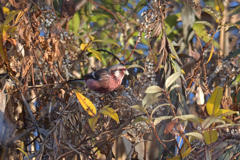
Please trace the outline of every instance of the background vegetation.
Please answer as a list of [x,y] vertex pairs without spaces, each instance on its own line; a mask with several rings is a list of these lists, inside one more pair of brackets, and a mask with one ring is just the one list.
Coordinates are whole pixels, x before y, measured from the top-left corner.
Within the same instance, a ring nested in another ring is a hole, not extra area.
[[[43,2],[38,0],[1,0],[0,19],[0,71],[1,75],[0,86],[0,159],[140,159],[233,159],[240,158],[239,117],[239,103],[240,99],[239,88],[240,77],[239,58],[239,22],[240,2],[236,0],[194,0],[171,1],[157,0],[80,0],[47,0]],[[132,74],[124,78],[123,85],[111,94],[100,94],[90,90],[83,84],[74,87],[66,85],[65,81],[70,79],[79,78],[92,71],[119,63],[124,63]]]

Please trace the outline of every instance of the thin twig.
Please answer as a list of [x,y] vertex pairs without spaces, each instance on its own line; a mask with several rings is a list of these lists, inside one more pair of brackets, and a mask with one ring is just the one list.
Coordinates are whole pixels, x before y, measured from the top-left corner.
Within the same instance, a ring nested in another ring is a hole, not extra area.
[[124,64],[128,61],[134,52],[135,48],[136,49],[138,43],[137,41],[134,47],[134,48],[129,56],[124,62]]

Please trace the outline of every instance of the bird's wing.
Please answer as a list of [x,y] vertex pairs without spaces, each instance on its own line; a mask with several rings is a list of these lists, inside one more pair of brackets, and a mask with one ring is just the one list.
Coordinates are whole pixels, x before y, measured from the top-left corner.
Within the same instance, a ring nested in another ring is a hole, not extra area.
[[97,80],[101,79],[100,78],[105,76],[109,74],[108,73],[106,69],[101,69],[99,70],[98,70],[94,72],[87,74],[82,78],[86,79],[90,79],[89,78]]

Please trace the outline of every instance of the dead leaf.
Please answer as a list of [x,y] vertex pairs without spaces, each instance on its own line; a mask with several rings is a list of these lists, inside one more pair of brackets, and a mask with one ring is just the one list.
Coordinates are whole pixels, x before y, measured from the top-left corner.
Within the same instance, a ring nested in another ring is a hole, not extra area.
[[171,131],[175,125],[176,123],[176,121],[172,121],[168,123],[165,129],[164,134],[168,134],[170,131],[171,133]]
[[75,13],[75,5],[74,0],[64,0],[63,2],[61,16],[66,18],[68,19],[72,18]]

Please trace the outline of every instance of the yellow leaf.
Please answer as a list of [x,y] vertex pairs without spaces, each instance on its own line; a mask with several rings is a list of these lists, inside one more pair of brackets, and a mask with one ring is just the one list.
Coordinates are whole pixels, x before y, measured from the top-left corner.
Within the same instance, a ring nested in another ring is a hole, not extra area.
[[207,63],[211,60],[214,50],[214,45],[212,43],[212,47],[211,52],[208,59],[206,63]]
[[3,46],[3,40],[2,36],[3,38],[2,33],[0,33],[0,52],[3,58],[5,63],[8,63],[8,59],[7,54],[6,47]]
[[82,43],[80,46],[81,50],[85,50],[86,48],[89,44],[87,43]]
[[99,115],[96,117],[91,118],[87,121],[89,121],[90,128],[94,131],[95,130],[95,126],[99,117]]
[[92,49],[88,49],[89,52],[93,53],[94,56],[100,61],[102,61],[102,54],[101,56],[100,52],[97,51]]
[[186,74],[184,70],[182,68],[181,70],[183,74]]
[[20,11],[11,11],[8,16],[7,16],[5,21],[4,22],[1,26],[1,29],[0,30],[2,31],[4,26],[10,23],[19,12],[22,12]]
[[95,116],[96,114],[96,109],[94,105],[91,101],[76,90],[74,90],[75,94],[76,94],[77,98],[86,112],[91,116]]
[[178,155],[172,158],[168,158],[168,157],[165,159],[170,160],[181,160],[182,157],[182,159],[186,157],[187,157],[190,152],[191,154],[191,148],[188,148],[183,154],[182,152],[180,157],[180,155]]
[[90,37],[91,41],[94,41],[95,37],[94,37],[90,35],[89,34],[89,39]]
[[104,108],[99,111],[99,113],[101,113],[105,115],[107,115],[111,117],[113,119],[118,123],[119,123],[119,118],[117,113],[115,113],[114,109],[110,108],[108,107],[110,106],[105,106]]
[[8,15],[10,12],[10,11],[7,7],[3,7],[3,10],[4,14]]
[[221,12],[223,12],[225,8],[224,9],[224,5],[222,1],[223,0],[214,0],[214,4],[216,11],[223,13]]
[[17,28],[18,27],[6,25],[3,27],[2,34],[3,38],[3,42],[4,42],[11,36],[9,34],[13,33]]
[[27,153],[20,148],[16,148],[16,149],[21,151],[23,154],[24,152],[24,154],[27,158],[29,160]]
[[219,110],[216,114],[216,116],[225,116],[235,114],[239,115],[239,112],[237,111],[235,111],[227,109],[219,109]]
[[17,17],[14,23],[14,25],[16,25],[21,17],[24,15],[24,12],[22,11],[21,10]]
[[210,116],[215,116],[218,112],[220,108],[220,104],[223,94],[223,88],[218,86],[218,88],[217,86],[210,98],[207,102],[206,107],[207,111]]
[[174,55],[170,54],[170,55],[173,59],[177,59],[176,58]]
[[218,135],[217,130],[212,130],[210,131],[204,131],[204,139],[206,144],[208,145],[217,141],[218,137]]

